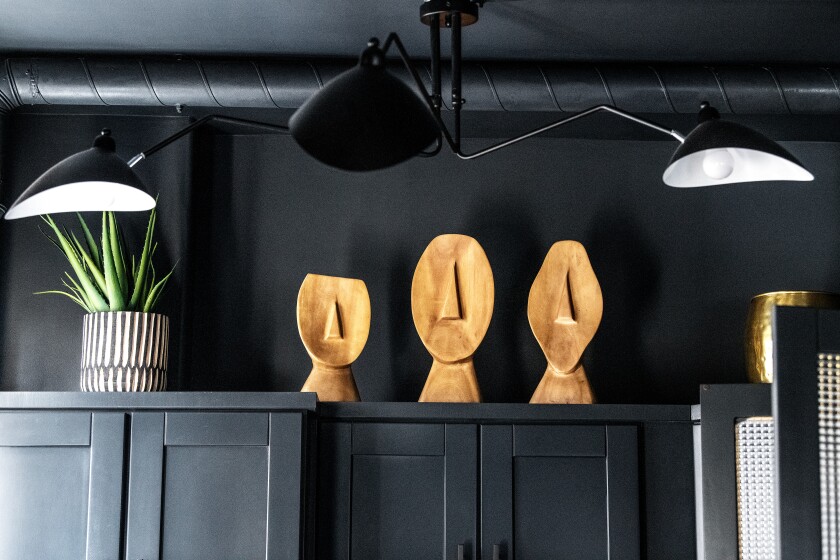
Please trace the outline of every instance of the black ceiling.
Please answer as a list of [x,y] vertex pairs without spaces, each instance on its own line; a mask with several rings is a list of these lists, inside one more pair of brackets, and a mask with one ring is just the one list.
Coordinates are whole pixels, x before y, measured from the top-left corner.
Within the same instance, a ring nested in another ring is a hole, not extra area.
[[[573,61],[716,62],[783,62],[815,64],[840,62],[840,1],[829,0],[489,0],[481,11],[479,23],[465,30],[465,57],[476,59],[519,59]],[[278,57],[301,55],[356,56],[368,37],[398,31],[414,57],[427,57],[427,30],[418,20],[419,0],[37,0],[1,0],[0,5],[0,53],[94,53],[111,54],[258,55]]]

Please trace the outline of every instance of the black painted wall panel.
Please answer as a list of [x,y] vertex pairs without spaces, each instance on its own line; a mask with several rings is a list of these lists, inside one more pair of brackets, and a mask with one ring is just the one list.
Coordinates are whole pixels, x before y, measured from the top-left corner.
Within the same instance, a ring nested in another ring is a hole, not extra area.
[[[786,144],[818,178],[811,184],[769,183],[682,190],[665,187],[660,176],[676,143],[541,138],[473,162],[462,162],[447,154],[368,174],[349,174],[324,167],[303,154],[288,136],[193,136],[142,163],[141,175],[161,193],[162,252],[169,262],[181,257],[177,279],[164,306],[179,327],[173,338],[170,387],[198,390],[299,390],[312,366],[296,332],[295,313],[297,290],[307,272],[356,277],[366,281],[372,302],[372,327],[367,347],[353,368],[363,400],[416,400],[432,362],[412,326],[409,288],[416,263],[428,242],[440,233],[463,233],[476,237],[487,253],[495,276],[496,298],[493,321],[475,362],[486,401],[527,402],[546,366],[525,316],[528,288],[553,241],[576,238],[586,246],[604,293],[604,319],[584,362],[601,402],[695,402],[698,383],[743,382],[742,333],[750,296],[779,289],[840,290],[840,145],[798,142]],[[54,286],[64,268],[59,254],[37,234],[37,220],[0,222],[0,389],[72,390],[77,387],[82,312],[69,303],[30,294]],[[113,127],[123,155],[130,156],[183,124],[179,119],[15,115],[9,120],[2,202],[8,204],[38,173],[60,158],[85,147],[101,126]]]

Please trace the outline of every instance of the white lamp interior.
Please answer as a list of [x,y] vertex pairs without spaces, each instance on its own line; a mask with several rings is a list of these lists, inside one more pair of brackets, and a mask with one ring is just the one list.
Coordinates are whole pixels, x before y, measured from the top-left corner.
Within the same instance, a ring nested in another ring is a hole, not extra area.
[[150,195],[136,188],[117,183],[94,181],[72,183],[55,187],[34,195],[16,205],[6,213],[5,219],[13,219],[64,212],[107,211],[140,211],[149,210],[155,207],[155,200]]
[[810,181],[814,179],[812,174],[792,161],[763,151],[741,148],[716,148],[692,153],[672,163],[663,173],[663,180],[667,185],[675,187],[697,187],[724,184],[757,181]]

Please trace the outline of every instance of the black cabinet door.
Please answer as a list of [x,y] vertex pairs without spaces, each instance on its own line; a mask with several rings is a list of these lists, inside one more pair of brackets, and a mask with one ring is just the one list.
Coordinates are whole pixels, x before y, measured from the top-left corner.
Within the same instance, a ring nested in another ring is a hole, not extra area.
[[43,560],[112,560],[120,557],[124,441],[126,418],[125,414],[51,411],[0,412],[0,560],[38,559]]
[[319,461],[318,560],[457,560],[460,546],[466,560],[474,559],[477,533],[477,425],[465,425],[391,423],[322,423],[320,438]]
[[302,503],[304,483],[304,431],[303,416],[297,413],[203,412],[143,412],[132,415],[126,534],[126,560],[298,560],[302,557]]
[[495,425],[481,427],[481,559],[493,559],[493,547],[497,546],[501,560],[638,560],[640,556],[639,531],[639,488],[637,430],[634,426]]

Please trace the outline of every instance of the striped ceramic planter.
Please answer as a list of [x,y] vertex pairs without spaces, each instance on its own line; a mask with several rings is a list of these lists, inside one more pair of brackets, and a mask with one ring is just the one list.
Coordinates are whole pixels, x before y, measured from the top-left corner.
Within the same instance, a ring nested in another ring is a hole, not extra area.
[[155,313],[127,312],[102,312],[89,314],[84,317],[83,354],[81,368],[81,390],[86,391],[111,392],[116,391],[164,391],[166,387],[166,373],[168,354],[169,320],[166,316]]

